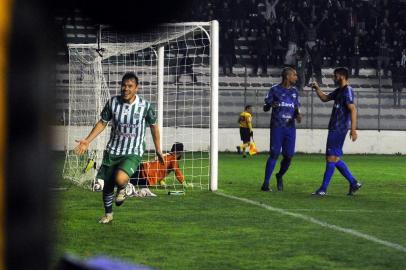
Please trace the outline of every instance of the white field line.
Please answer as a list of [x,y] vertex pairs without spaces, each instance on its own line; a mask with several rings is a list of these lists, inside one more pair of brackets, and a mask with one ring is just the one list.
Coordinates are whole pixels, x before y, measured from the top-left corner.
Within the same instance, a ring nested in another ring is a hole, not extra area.
[[330,209],[332,210],[324,209],[320,209],[300,208],[294,208],[290,209],[288,208],[284,208],[280,210],[290,211],[307,212],[346,212],[365,213],[379,213],[383,212],[388,213],[406,213],[406,210],[374,210],[354,209]]
[[361,238],[369,241],[374,242],[393,249],[406,253],[406,248],[398,244],[383,240],[373,236],[363,233],[359,232],[355,230],[342,227],[324,222],[309,216],[288,211],[284,209],[274,207],[255,201],[248,199],[230,195],[219,192],[213,192],[220,196],[239,201],[256,206],[261,207],[270,211],[276,212],[283,215],[289,216],[307,221],[317,225],[341,232]]

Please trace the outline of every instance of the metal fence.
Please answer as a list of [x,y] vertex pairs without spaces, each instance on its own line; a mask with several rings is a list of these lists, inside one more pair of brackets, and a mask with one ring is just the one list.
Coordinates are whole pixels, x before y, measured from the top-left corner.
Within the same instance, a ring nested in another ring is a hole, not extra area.
[[[389,92],[367,91],[355,91],[355,102],[358,112],[357,117],[358,123],[357,125],[359,130],[406,130],[406,104],[399,107],[393,107],[393,94]],[[239,114],[243,111],[246,104],[253,105],[253,124],[255,128],[268,128],[270,124],[270,112],[263,112],[262,107],[263,107],[264,99],[268,91],[267,89],[253,90],[241,89],[220,89],[219,120],[219,124],[220,128],[234,128],[239,126],[237,122]],[[297,124],[297,128],[308,129],[323,129],[327,128],[333,104],[332,102],[322,103],[314,91],[302,91],[300,95],[301,111],[304,117],[301,124]],[[402,94],[402,99],[406,99],[406,94]]]

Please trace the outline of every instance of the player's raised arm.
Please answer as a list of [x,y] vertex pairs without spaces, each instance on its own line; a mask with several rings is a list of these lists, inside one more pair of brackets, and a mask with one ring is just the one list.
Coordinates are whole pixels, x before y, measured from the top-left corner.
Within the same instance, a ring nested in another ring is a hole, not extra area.
[[356,106],[353,104],[348,104],[347,107],[350,112],[351,122],[350,139],[351,137],[352,141],[356,141],[357,139],[357,133],[356,129],[357,123],[357,113]]
[[311,84],[312,90],[313,88],[316,92],[316,94],[317,94],[321,101],[326,102],[330,100],[329,96],[322,91],[319,86],[317,82],[312,82]]
[[81,155],[85,153],[85,152],[88,148],[91,142],[104,130],[107,125],[108,122],[102,121],[104,120],[99,120],[93,128],[87,137],[84,139],[78,140],[74,140],[78,143],[79,143],[75,148],[74,150],[76,154]]

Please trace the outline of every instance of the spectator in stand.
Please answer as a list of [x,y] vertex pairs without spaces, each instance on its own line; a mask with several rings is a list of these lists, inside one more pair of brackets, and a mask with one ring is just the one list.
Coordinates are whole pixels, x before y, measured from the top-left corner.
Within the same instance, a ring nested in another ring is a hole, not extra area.
[[400,107],[401,105],[401,95],[405,82],[405,68],[401,66],[401,64],[399,60],[397,60],[395,66],[393,66],[391,70],[392,76],[393,97],[394,99],[394,107]]
[[321,24],[326,19],[328,14],[326,13],[325,12],[321,20],[315,25],[314,25],[312,21],[308,26],[304,24],[304,23],[300,17],[297,18],[299,23],[301,24],[304,29],[305,34],[306,38],[305,47],[311,50],[316,44],[317,34],[317,30]]
[[[350,75],[357,76],[359,76],[360,60],[360,50],[359,37],[357,34],[354,38],[352,46],[349,47],[349,51],[350,61],[349,69]],[[353,71],[354,69],[354,73]]]
[[297,45],[298,37],[296,29],[295,21],[296,17],[293,13],[294,12],[290,12],[289,17],[289,18],[286,23],[287,34],[288,48],[286,53],[284,62],[285,66],[296,66],[297,50]]
[[279,28],[278,27],[272,36],[274,37],[274,38],[272,42],[273,46],[272,45],[272,50],[273,64],[277,66],[281,66],[283,63],[283,56],[286,49],[284,46],[284,41],[281,29]]
[[220,25],[225,32],[232,27],[231,22],[231,11],[229,7],[229,3],[227,1],[223,1],[222,3],[222,7],[216,10],[218,11],[215,13]]
[[272,25],[276,20],[277,16],[276,11],[276,5],[278,4],[279,0],[265,0],[266,9],[265,16],[266,20]]
[[[322,85],[322,74],[321,70],[323,58],[323,49],[321,45],[319,40],[317,40],[315,46],[313,46],[310,50],[310,57],[311,61],[310,64],[307,69],[307,74],[306,78],[310,79],[314,73],[315,77],[315,78],[318,84]],[[310,81],[306,80],[306,84],[310,83],[308,82]]]
[[290,42],[288,44],[288,48],[285,56],[284,63],[285,66],[289,66],[293,67],[296,66],[297,48],[297,47],[296,43]]
[[[220,43],[220,54],[222,61],[223,74],[226,75],[233,75],[233,67],[235,54],[234,33],[232,29],[228,30],[225,30],[222,36],[222,39]],[[226,72],[228,68],[229,72]]]
[[406,68],[406,48],[402,50],[401,61],[401,66],[405,68]]
[[296,55],[296,68],[298,79],[296,86],[297,86],[299,91],[303,91],[305,84],[306,73],[307,65],[308,67],[310,61],[310,57],[307,51],[301,48],[298,48]]
[[394,39],[392,45],[392,61],[391,61],[393,66],[394,65],[396,61],[401,60],[402,52],[403,47],[397,39]]
[[254,44],[254,48],[253,53],[255,53],[257,56],[256,60],[254,60],[254,64],[252,73],[253,75],[257,75],[259,65],[260,66],[262,71],[261,75],[266,76],[267,74],[267,70],[268,56],[270,49],[271,44],[268,38],[265,33],[265,32],[261,31],[260,36],[256,38],[256,40]]
[[246,1],[241,0],[237,0],[235,4],[231,5],[231,14],[234,16],[232,17],[235,23],[235,27],[241,31],[245,28],[245,21],[247,16],[246,14],[247,10]]
[[194,59],[191,58],[188,54],[187,50],[185,50],[184,54],[178,54],[178,58],[181,58],[178,65],[177,69],[177,73],[175,79],[175,84],[180,83],[180,80],[183,74],[191,77],[192,80],[195,84],[197,81],[197,75],[193,72]]
[[378,50],[376,74],[378,77],[381,73],[382,68],[383,70],[384,76],[388,76],[388,70],[390,62],[390,49],[385,36],[382,36],[380,41],[378,45]]
[[251,0],[248,4],[247,8],[248,16],[249,23],[251,28],[257,29],[259,28],[258,13],[258,5],[257,0]]

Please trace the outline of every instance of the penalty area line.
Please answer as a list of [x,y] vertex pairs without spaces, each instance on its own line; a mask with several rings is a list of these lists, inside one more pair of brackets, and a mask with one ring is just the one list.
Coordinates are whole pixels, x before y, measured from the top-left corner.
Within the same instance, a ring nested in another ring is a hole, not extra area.
[[401,246],[401,245],[384,240],[378,238],[355,230],[334,225],[314,218],[306,215],[301,214],[288,211],[284,209],[275,207],[252,200],[231,195],[229,195],[218,191],[213,193],[226,198],[235,200],[263,208],[270,211],[276,212],[280,214],[304,220],[311,223],[340,232],[341,232],[360,238],[394,249],[402,252],[406,253],[406,247]]

